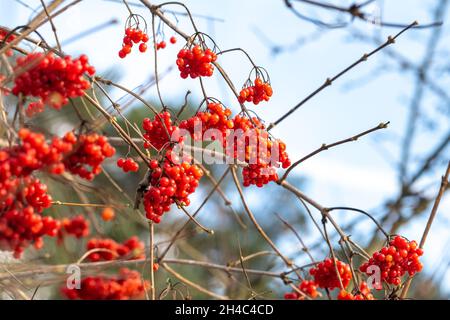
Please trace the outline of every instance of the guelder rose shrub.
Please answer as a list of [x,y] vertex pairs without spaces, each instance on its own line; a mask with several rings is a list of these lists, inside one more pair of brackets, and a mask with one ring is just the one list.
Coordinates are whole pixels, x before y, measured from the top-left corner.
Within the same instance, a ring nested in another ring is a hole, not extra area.
[[[32,127],[22,117],[31,120],[39,114],[46,112],[46,105],[61,113],[73,98],[82,98],[105,117],[128,147],[126,155],[114,161],[120,174],[139,174],[143,170],[147,171],[138,188],[134,209],[143,208],[149,224],[151,240],[151,280],[165,254],[157,260],[153,239],[155,226],[164,222],[163,216],[174,208],[186,209],[207,173],[203,168],[200,160],[188,153],[191,142],[217,142],[234,178],[237,189],[250,219],[261,235],[298,278],[294,283],[279,275],[294,290],[283,295],[285,299],[296,300],[314,299],[332,295],[340,300],[373,300],[375,292],[372,283],[367,282],[374,266],[379,269],[379,285],[376,289],[392,293],[404,287],[408,279],[421,271],[423,266],[419,259],[424,252],[416,243],[400,235],[387,236],[386,245],[371,255],[360,250],[358,259],[339,260],[329,244],[330,255],[304,269],[303,276],[298,273],[298,268],[282,254],[260,226],[245,201],[243,192],[235,175],[236,167],[241,170],[244,187],[264,187],[270,183],[275,183],[291,191],[320,210],[324,227],[330,217],[326,208],[321,208],[284,181],[287,175],[280,179],[279,172],[297,166],[301,161],[292,165],[285,143],[270,132],[273,125],[268,125],[246,106],[268,102],[274,93],[268,73],[264,68],[255,65],[246,53],[253,67],[238,93],[219,64],[221,55],[237,49],[221,51],[213,40],[193,26],[196,32],[191,36],[184,34],[160,13],[159,9],[152,8],[153,19],[170,27],[186,41],[176,55],[170,57],[173,66],[177,66],[180,78],[200,83],[205,98],[192,116],[180,119],[183,109],[178,114],[164,104],[157,84],[162,107],[146,117],[133,129],[140,134],[135,138],[131,138],[128,123],[125,130],[91,94],[95,84],[115,84],[98,76],[86,55],[73,58],[57,49],[50,49],[44,45],[32,52],[10,48],[5,53],[12,66],[11,76],[0,75],[0,96],[15,95],[20,106],[20,121],[4,119],[8,132],[6,142],[0,149],[0,249],[12,252],[17,259],[31,246],[42,250],[48,237],[57,237],[56,245],[63,246],[66,236],[83,244],[85,263],[140,261],[146,258],[146,244],[133,234],[121,242],[98,234],[96,222],[80,212],[69,217],[50,216],[48,209],[63,203],[52,200],[52,190],[37,177],[43,176],[54,178],[63,176],[84,186],[90,186],[117,153],[111,142],[114,138],[102,134],[94,124],[80,117],[82,124],[60,137],[49,134],[45,128]],[[142,299],[148,289],[155,296],[155,284],[148,281],[137,271],[120,268],[117,275],[107,274],[83,275],[80,289],[62,287],[61,292],[67,299]],[[125,24],[119,57],[123,59],[137,50],[144,55],[149,51],[157,58],[156,51],[166,48],[164,32],[154,31],[154,20],[149,33],[145,17],[132,13],[127,5],[130,14]],[[235,96],[233,106],[225,106],[219,99],[207,96],[203,80],[214,75],[216,70],[226,79]],[[101,218],[105,224],[115,223],[116,210],[110,205],[96,205],[102,207]],[[18,33],[0,29],[1,48],[16,39]],[[175,36],[171,36],[168,43],[175,46],[178,42]],[[340,233],[343,242],[349,241]],[[80,205],[78,211],[86,210]],[[190,219],[199,224],[192,215]],[[147,50],[150,43],[153,50]],[[237,113],[235,106],[241,107]]]

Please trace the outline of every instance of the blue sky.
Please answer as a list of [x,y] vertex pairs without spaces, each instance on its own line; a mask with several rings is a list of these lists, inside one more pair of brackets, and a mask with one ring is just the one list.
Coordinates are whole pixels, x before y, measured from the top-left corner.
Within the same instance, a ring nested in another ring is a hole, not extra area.
[[[307,193],[325,206],[344,205],[370,210],[380,205],[384,199],[394,196],[397,189],[397,175],[392,163],[399,159],[399,150],[393,142],[402,137],[413,85],[412,76],[389,72],[373,77],[388,60],[382,53],[359,66],[305,105],[273,131],[275,135],[283,139],[293,160],[301,157],[324,143],[342,139],[365,130],[385,121],[391,121],[389,129],[380,131],[355,143],[348,144],[326,152],[306,162],[294,171],[308,179]],[[275,94],[269,103],[259,105],[253,109],[268,122],[275,120],[329,78],[359,58],[362,54],[375,48],[374,44],[353,41],[348,29],[338,29],[325,32],[317,39],[295,50],[272,56],[268,47],[255,32],[256,27],[274,44],[285,45],[293,43],[299,38],[311,36],[317,32],[317,27],[298,19],[283,6],[283,0],[240,0],[214,1],[185,0],[185,4],[196,14],[210,15],[224,20],[214,22],[197,19],[199,28],[213,36],[221,49],[240,47],[246,49],[256,62],[269,71]],[[129,88],[139,85],[154,73],[152,55],[135,53],[121,61],[116,54],[120,48],[124,22],[128,14],[124,6],[110,1],[86,0],[54,21],[63,41],[85,30],[116,17],[121,23],[62,47],[67,52],[74,55],[86,52],[100,73],[112,68],[122,77],[121,82]],[[430,0],[409,0],[407,11],[403,1],[385,0],[376,2],[382,7],[383,20],[409,23],[415,20],[425,23],[430,21],[430,7],[438,1]],[[163,97],[180,107],[188,89],[194,92],[191,101],[200,101],[200,93],[197,81],[180,79],[175,71],[160,81]],[[398,40],[393,49],[415,62],[421,60],[424,48],[423,44],[434,29],[409,31]],[[223,66],[237,85],[244,82],[251,67],[245,57],[235,52],[220,58]],[[431,265],[438,260],[449,238],[447,226],[436,222],[427,246],[432,251],[426,256]],[[8,13],[1,23],[12,27],[19,22],[23,24],[30,16],[30,11],[12,0],[0,0],[2,11]],[[208,95],[217,97],[237,112],[238,107],[218,76],[205,81]],[[449,121],[443,117],[437,132],[428,133],[421,129],[421,137],[416,149],[419,153],[429,149],[449,126]],[[396,33],[398,29],[382,29],[355,20],[351,27],[366,34],[380,34],[383,38]],[[159,69],[164,70],[173,64],[180,44],[159,52]],[[322,11],[304,5],[298,7],[306,15],[318,14],[325,20],[332,21],[336,14]],[[419,219],[403,233],[410,238],[419,238],[425,220]],[[428,194],[436,194],[441,172],[436,172],[423,182],[430,185]],[[448,196],[442,204],[440,215],[450,218],[450,200]],[[182,16],[178,26],[188,33],[193,32]],[[427,95],[424,105],[432,109],[437,102]],[[49,39],[53,39],[47,25],[41,31]],[[149,12],[144,9],[135,9],[140,13],[150,20]],[[39,0],[25,1],[32,7],[39,7]],[[449,40],[449,25],[444,23],[445,37]],[[441,84],[449,86],[448,76],[442,76]],[[165,34],[167,39],[174,33],[165,27]],[[334,1],[334,3],[349,4],[353,1]],[[441,41],[449,47],[450,41]],[[350,90],[349,84],[358,85]],[[156,97],[154,88],[150,95]]]

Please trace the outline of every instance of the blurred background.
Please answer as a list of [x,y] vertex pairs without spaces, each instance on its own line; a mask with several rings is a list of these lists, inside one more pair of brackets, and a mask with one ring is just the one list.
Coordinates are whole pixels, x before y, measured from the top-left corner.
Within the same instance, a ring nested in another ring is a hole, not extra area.
[[[295,161],[322,145],[344,139],[390,120],[389,127],[353,142],[324,152],[297,166],[288,180],[325,207],[344,206],[359,208],[371,213],[389,233],[402,235],[419,241],[450,155],[450,92],[450,32],[448,22],[449,0],[412,0],[408,1],[376,0],[362,8],[369,20],[406,25],[416,20],[422,25],[442,21],[443,26],[409,30],[392,45],[352,70],[311,100],[273,130],[273,134],[285,142],[291,159]],[[198,1],[184,0],[184,4],[190,9],[200,30],[210,35],[222,50],[239,47],[245,49],[255,62],[268,70],[275,94],[270,101],[251,108],[268,124],[276,120],[324,82],[401,30],[397,27],[378,25],[352,17],[348,13],[316,6],[301,1],[261,0]],[[92,0],[82,1],[54,20],[64,53],[76,56],[85,52],[100,75],[143,94],[144,98],[159,107],[154,79],[154,62],[152,53],[140,54],[135,52],[123,60],[118,58],[128,11],[121,1]],[[232,204],[224,205],[224,199],[216,193],[198,215],[198,221],[216,231],[212,237],[191,226],[170,252],[169,257],[208,261],[224,265],[238,261],[241,251],[243,256],[271,249],[253,229],[242,208],[236,189],[229,175],[223,183],[223,192]],[[277,218],[277,214],[294,226],[318,261],[328,255],[328,250],[298,199],[274,184],[261,189],[250,187],[245,190],[251,208],[262,225],[283,251],[299,265],[310,263],[295,235]],[[450,292],[450,233],[450,198],[443,199],[425,248],[424,271],[414,283],[412,297],[448,299]],[[187,266],[173,266],[180,273],[212,290],[237,298],[279,298],[291,289],[278,279],[250,276],[249,282],[241,275]],[[188,100],[193,110],[203,98],[197,81],[181,79],[175,65],[176,54],[184,44],[179,36],[178,43],[158,52],[158,67],[161,78],[160,87],[165,103],[177,110],[182,106],[188,90],[192,92]],[[47,210],[54,216],[85,213],[94,223],[93,233],[123,240],[135,234],[148,244],[146,224],[130,208],[115,209],[119,214],[114,223],[105,223],[98,218],[100,211],[58,206]],[[108,173],[125,190],[126,196],[118,192],[103,175],[90,188],[102,190],[101,195],[89,192],[89,200],[117,204],[131,203],[137,185],[146,173],[124,174],[115,167],[114,158],[106,167]],[[46,246],[39,252],[29,251],[24,259],[37,265],[75,262],[84,254],[84,243],[68,241],[62,246],[47,238]],[[336,212],[336,220],[352,238],[372,252],[383,242],[371,221],[352,212]],[[10,28],[27,23],[41,8],[40,0],[0,0],[1,25]],[[77,119],[68,107],[66,112],[47,112],[32,120],[32,125],[60,134],[77,126]],[[251,65],[243,54],[232,52],[220,57],[220,62],[238,88],[247,78]],[[126,118],[139,125],[143,117],[150,116],[148,109],[119,90],[107,88],[111,97],[126,107]],[[159,249],[163,250],[165,241],[185,222],[186,216],[174,209],[155,230]],[[239,106],[221,78],[217,75],[204,81],[209,96],[217,97],[236,113]],[[262,256],[245,263],[246,268],[283,271],[283,264],[272,256]],[[166,15],[188,34],[195,33],[181,7],[168,5]],[[48,181],[54,200],[69,201],[77,198],[57,181]],[[58,298],[58,279],[49,278],[39,290],[37,298]],[[200,204],[213,186],[204,178],[200,191],[192,196],[191,214]],[[157,273],[157,286],[160,290],[176,280],[162,270]],[[135,0],[129,2],[133,11],[151,21],[151,14]],[[49,24],[38,29],[50,45],[56,44]],[[225,165],[208,168],[217,180],[225,171]],[[161,25],[161,36],[168,40],[175,32]],[[328,1],[347,9],[354,1]],[[200,292],[190,289],[193,298],[206,298]],[[101,129],[110,135],[116,135],[107,124]],[[338,237],[332,233],[336,249]],[[122,146],[121,155],[130,151]],[[245,230],[238,219],[248,226]]]

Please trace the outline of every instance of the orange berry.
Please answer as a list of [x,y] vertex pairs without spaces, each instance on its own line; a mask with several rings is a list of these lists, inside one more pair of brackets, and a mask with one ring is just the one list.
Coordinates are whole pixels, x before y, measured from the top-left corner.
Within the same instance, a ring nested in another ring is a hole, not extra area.
[[115,213],[113,209],[111,208],[105,208],[102,212],[102,219],[105,221],[110,221],[114,219],[115,215]]

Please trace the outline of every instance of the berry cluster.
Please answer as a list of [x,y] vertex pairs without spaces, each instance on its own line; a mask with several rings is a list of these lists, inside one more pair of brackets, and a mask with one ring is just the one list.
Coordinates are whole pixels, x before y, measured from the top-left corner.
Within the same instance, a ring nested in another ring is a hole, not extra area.
[[119,158],[117,162],[117,166],[120,168],[126,173],[131,171],[132,172],[136,172],[139,170],[139,166],[138,163],[131,158],[123,159],[125,158]]
[[[144,253],[145,246],[135,235],[121,244],[111,239],[98,239],[94,238],[89,240],[87,244],[87,250],[90,251],[92,250],[96,252],[89,254],[88,259],[94,262],[101,261],[109,261],[124,258],[130,260],[140,259],[144,257]],[[97,251],[94,249],[98,249]]]
[[[342,288],[339,279],[340,278],[344,289],[348,286],[352,277],[351,269],[349,265],[337,259],[334,261],[328,258],[316,265],[314,268],[310,269],[310,273],[314,278],[314,280],[318,287],[322,288],[326,288],[330,290],[337,288]],[[336,272],[336,267],[339,273],[339,277]]]
[[[223,143],[228,135],[230,130],[233,129],[234,125],[233,121],[230,118],[231,114],[231,110],[224,107],[221,103],[209,102],[207,108],[207,112],[199,112],[194,116],[186,120],[183,120],[180,124],[180,128],[189,131],[189,132],[195,141],[199,141],[203,139],[203,136],[206,131],[210,129],[218,129],[221,133],[221,142]],[[219,137],[212,137],[212,139],[216,139]]]
[[[40,214],[42,210],[51,206],[51,198],[47,193],[47,188],[45,184],[41,184],[38,180],[31,177],[26,177],[21,179],[12,179],[4,182],[0,182],[0,211],[2,214],[0,217],[0,250],[9,250],[14,251],[14,257],[19,258],[26,247],[33,243],[36,249],[41,249],[43,245],[43,236],[56,236],[60,228],[60,222],[50,217],[45,217]],[[2,169],[3,165],[0,165],[0,176],[2,176]]]
[[149,186],[145,192],[144,197],[144,207],[146,212],[147,218],[159,224],[162,214],[169,211],[172,204],[183,205],[189,205],[190,203],[188,196],[195,191],[203,174],[202,170],[195,165],[190,164],[192,159],[188,156],[183,156],[182,160],[172,152],[174,145],[183,143],[183,137],[176,134],[180,128],[173,124],[170,113],[164,112],[155,116],[153,120],[146,118],[143,120],[144,138],[145,140],[144,147],[148,148],[152,147],[165,153],[162,161],[152,160],[150,164]]
[[58,233],[60,226],[59,222],[49,217],[41,216],[42,211],[52,205],[51,196],[47,194],[47,186],[41,183],[31,175],[34,171],[43,170],[53,174],[59,174],[65,169],[61,163],[63,156],[72,150],[72,145],[55,137],[50,144],[45,141],[45,137],[41,134],[32,132],[27,129],[21,129],[18,133],[20,144],[0,149],[0,210],[2,214],[0,218],[0,249],[14,251],[15,256],[19,257],[25,248],[32,244],[37,248],[41,248],[43,243],[43,235],[54,236]]
[[251,119],[245,116],[237,115],[232,119],[230,119],[231,111],[225,108],[219,103],[209,103],[207,112],[199,112],[194,116],[180,123],[180,128],[188,131],[196,142],[202,139],[206,131],[213,128],[219,130],[218,137],[212,137],[212,139],[220,138],[225,152],[228,157],[247,163],[243,170],[244,186],[256,185],[260,187],[272,181],[278,180],[276,169],[280,167],[286,168],[290,166],[291,162],[286,151],[286,145],[281,141],[272,139],[269,135],[263,124],[256,117]]
[[205,50],[199,45],[195,45],[192,49],[186,48],[180,50],[177,57],[176,63],[180,72],[180,76],[184,79],[190,76],[191,78],[204,77],[208,77],[212,76],[214,68],[211,62],[215,62],[217,60],[217,56],[212,50],[208,48]]
[[[285,168],[289,167],[291,163],[286,150],[286,145],[282,142],[278,140],[272,140],[264,126],[257,118],[250,119],[237,114],[233,120],[235,132],[234,141],[227,139],[227,143],[232,143],[233,149],[233,157],[245,162],[249,165],[243,168],[244,186],[254,185],[261,187],[269,182],[278,180],[276,168],[280,167]],[[231,148],[227,147],[227,153],[229,156]]]
[[139,44],[139,51],[143,53],[147,51],[147,43],[149,39],[148,35],[143,31],[138,28],[130,27],[125,29],[125,35],[123,39],[122,49],[118,53],[120,58],[124,58],[131,53],[134,44]]
[[115,150],[108,142],[107,137],[95,133],[84,135],[80,135],[77,139],[73,133],[68,133],[65,138],[66,141],[70,141],[75,144],[73,152],[64,159],[65,168],[73,174],[75,174],[87,180],[93,180],[95,176],[101,173],[101,165],[105,159],[111,157],[115,154]]
[[24,177],[30,175],[33,171],[40,170],[46,170],[54,174],[59,174],[65,168],[60,164],[65,155],[72,151],[72,144],[55,137],[49,145],[45,140],[45,136],[39,133],[35,133],[27,129],[21,129],[18,134],[21,144],[0,150],[0,185],[4,180],[16,177]]
[[145,140],[144,147],[148,148],[152,147],[159,151],[164,148],[170,148],[170,142],[182,142],[180,141],[172,141],[172,137],[176,136],[175,132],[179,129],[177,126],[173,124],[170,113],[166,111],[156,115],[153,121],[152,119],[146,118],[143,121],[143,128],[145,132],[143,136]]
[[368,267],[373,265],[378,266],[381,270],[381,280],[393,285],[397,286],[401,284],[401,279],[406,272],[411,276],[412,276],[416,273],[421,271],[423,267],[422,263],[419,261],[419,257],[423,254],[423,250],[419,248],[416,241],[409,241],[403,237],[399,236],[395,236],[389,243],[389,246],[385,246],[379,251],[375,252],[368,262],[365,263],[360,266],[360,271],[369,274]]
[[44,111],[45,107],[44,102],[43,104],[42,100],[37,100],[39,101],[31,102],[29,103],[27,108],[26,108],[25,112],[28,117],[32,117],[35,115]]
[[98,276],[90,276],[82,279],[80,289],[70,289],[65,286],[62,288],[62,292],[69,300],[123,300],[140,299],[144,297],[145,291],[150,285],[148,281],[143,280],[140,273],[126,268],[120,269],[118,277]]
[[250,82],[241,90],[238,99],[240,103],[249,102],[253,102],[253,104],[258,105],[262,101],[269,101],[270,97],[272,96],[273,92],[272,88],[269,82],[264,82],[261,78],[257,77],[254,82],[254,84]]
[[[78,239],[85,237],[87,237],[90,233],[90,226],[89,221],[85,219],[84,215],[79,215],[72,218],[66,218],[62,219],[61,223],[62,227],[66,234],[72,235]],[[62,233],[58,236],[63,237]]]
[[[301,292],[312,299],[313,299],[319,296],[319,292],[317,290],[317,285],[314,281],[310,280],[303,280],[298,287]],[[304,296],[295,291],[294,292],[286,293],[283,297],[287,300],[304,300]]]
[[[5,41],[5,37],[8,35],[8,31],[5,30],[0,28],[0,45],[4,41],[7,43],[14,41],[16,37],[12,34],[7,37],[6,41]],[[6,56],[10,57],[13,55],[13,51],[14,50],[10,49],[6,51]]]
[[95,68],[89,65],[87,55],[82,55],[76,59],[72,59],[69,55],[63,58],[55,56],[53,53],[31,53],[25,56],[17,58],[15,71],[18,75],[15,79],[15,85],[12,90],[13,95],[20,95],[38,97],[42,102],[58,110],[64,105],[68,103],[68,99],[83,96],[85,91],[90,87],[90,83],[82,76],[86,73],[91,76],[95,74]]
[[[49,217],[42,216],[42,211],[52,205],[52,199],[47,193],[47,187],[32,176],[35,171],[42,171],[57,175],[61,174],[67,169],[71,171],[78,165],[78,161],[82,161],[81,166],[84,162],[84,157],[79,157],[80,149],[77,137],[71,132],[65,135],[63,139],[55,138],[48,144],[44,135],[26,129],[22,129],[17,133],[21,143],[0,150],[0,210],[2,214],[0,218],[0,247],[4,250],[12,250],[18,258],[25,248],[33,243],[37,249],[42,247],[43,235],[54,236],[59,234],[61,223]],[[76,219],[71,222],[64,222],[68,232],[75,235],[81,235],[85,227],[83,222]],[[108,153],[108,147],[103,146],[103,151]]]
[[286,145],[282,142],[278,140],[273,140],[269,135],[263,124],[256,117],[251,119],[245,116],[237,115],[232,119],[230,119],[231,111],[219,103],[214,103],[210,102],[206,112],[199,112],[194,116],[180,123],[180,128],[188,131],[196,142],[203,138],[206,131],[213,128],[219,131],[218,137],[213,136],[212,139],[221,139],[222,145],[225,150],[227,156],[248,164],[243,170],[244,186],[255,185],[261,187],[269,182],[278,180],[276,168],[281,167],[285,168],[289,167],[291,163],[286,150]]
[[360,285],[359,289],[355,294],[347,292],[346,290],[341,290],[337,297],[338,300],[375,300],[375,299],[369,288],[367,283],[363,281],[363,282],[360,283]]
[[151,173],[149,179],[150,186],[144,195],[144,207],[146,212],[147,218],[159,224],[162,214],[169,211],[172,204],[183,205],[187,206],[190,204],[189,195],[193,193],[199,185],[199,181],[203,175],[203,171],[197,166],[188,162],[183,162],[180,164],[176,164],[171,160],[168,154],[161,164],[157,160],[152,160],[150,164]]

